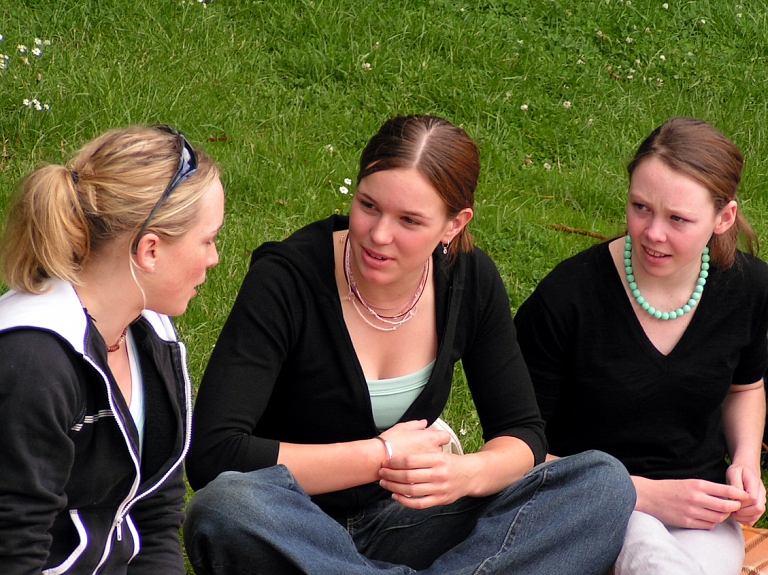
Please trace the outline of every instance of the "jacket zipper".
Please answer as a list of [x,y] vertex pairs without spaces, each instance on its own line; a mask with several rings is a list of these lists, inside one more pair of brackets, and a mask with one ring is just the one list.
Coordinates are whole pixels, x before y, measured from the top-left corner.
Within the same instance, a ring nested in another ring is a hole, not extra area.
[[174,471],[183,460],[189,449],[191,442],[191,422],[192,418],[191,385],[191,379],[188,372],[187,363],[187,358],[185,345],[178,341],[174,342],[178,347],[181,354],[181,360],[182,374],[185,384],[186,398],[186,405],[187,409],[185,423],[185,440],[184,445],[179,457],[176,461],[167,471],[152,487],[141,494],[128,503],[120,515],[119,520],[122,521],[135,503],[157,490]]
[[122,542],[122,524],[131,507],[138,501],[157,490],[176,469],[182,461],[189,449],[191,441],[192,400],[191,387],[191,380],[188,369],[186,347],[181,341],[171,342],[178,346],[181,356],[181,365],[186,395],[185,442],[179,457],[163,476],[149,489],[136,498],[136,494],[140,483],[140,465],[130,443],[130,439],[125,429],[122,421],[118,416],[108,379],[103,371],[90,357],[84,356],[87,361],[98,371],[106,383],[107,392],[109,403],[127,446],[136,469],[136,477],[127,498],[119,506],[112,526],[108,534],[107,541],[103,555],[93,572],[96,575],[111,553],[111,544],[112,534],[117,530],[117,540]]

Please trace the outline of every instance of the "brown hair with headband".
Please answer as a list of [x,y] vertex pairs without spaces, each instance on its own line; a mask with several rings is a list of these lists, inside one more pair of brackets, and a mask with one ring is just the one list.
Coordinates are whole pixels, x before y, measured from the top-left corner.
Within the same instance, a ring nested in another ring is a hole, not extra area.
[[[361,155],[359,172],[357,177],[358,183],[367,176],[376,172],[399,168],[413,168],[420,172],[430,183],[447,206],[449,217],[454,218],[462,209],[474,207],[474,194],[480,173],[479,151],[477,146],[464,130],[439,117],[422,115],[394,117],[387,121],[369,142]],[[450,245],[447,261],[454,262],[460,253],[473,251],[473,240],[466,225]]]

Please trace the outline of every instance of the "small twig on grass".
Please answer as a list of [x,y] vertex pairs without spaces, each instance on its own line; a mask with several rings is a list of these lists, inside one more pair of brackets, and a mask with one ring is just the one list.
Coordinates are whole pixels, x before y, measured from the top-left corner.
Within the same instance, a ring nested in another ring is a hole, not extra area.
[[569,233],[583,235],[603,240],[609,239],[608,236],[599,233],[586,230],[569,227],[564,225],[556,224],[547,224],[548,228]]

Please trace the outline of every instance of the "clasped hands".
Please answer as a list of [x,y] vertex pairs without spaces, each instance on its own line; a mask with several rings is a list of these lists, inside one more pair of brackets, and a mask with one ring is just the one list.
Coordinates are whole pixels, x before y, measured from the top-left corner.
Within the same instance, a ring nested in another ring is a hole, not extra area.
[[394,499],[403,506],[416,509],[423,509],[434,506],[450,504],[467,494],[468,467],[462,460],[466,457],[444,452],[442,447],[450,442],[451,436],[445,431],[428,428],[426,419],[399,423],[381,434],[392,446],[393,455],[391,459],[384,459],[379,475],[381,487],[391,492]]
[[675,480],[652,480],[633,476],[638,495],[637,510],[650,514],[668,525],[685,528],[710,529],[732,516],[740,523],[749,526],[753,525],[763,514],[766,504],[766,491],[758,472],[745,466],[731,465],[726,472],[727,485],[697,479]]

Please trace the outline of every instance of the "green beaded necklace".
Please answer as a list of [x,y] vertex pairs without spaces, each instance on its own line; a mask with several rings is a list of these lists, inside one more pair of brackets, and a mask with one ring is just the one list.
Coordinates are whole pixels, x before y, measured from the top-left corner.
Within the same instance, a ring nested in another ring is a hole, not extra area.
[[666,321],[675,319],[681,317],[685,314],[689,313],[701,297],[707,280],[710,263],[709,248],[705,246],[701,259],[701,268],[695,289],[687,303],[676,310],[669,312],[662,312],[656,309],[647,302],[643,297],[638,287],[633,274],[632,261],[632,242],[631,238],[628,234],[625,239],[624,254],[624,259],[626,278],[630,290],[638,305],[650,315],[655,318]]

